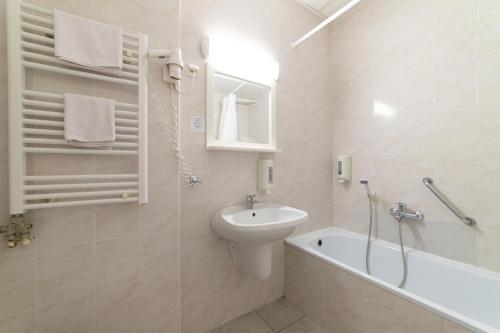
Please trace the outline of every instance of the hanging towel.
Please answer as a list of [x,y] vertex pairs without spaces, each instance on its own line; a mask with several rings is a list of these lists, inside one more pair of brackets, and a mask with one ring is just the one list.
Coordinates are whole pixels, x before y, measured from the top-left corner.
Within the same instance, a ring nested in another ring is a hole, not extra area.
[[64,96],[64,136],[68,144],[81,147],[90,148],[110,148],[115,139],[115,101],[110,99],[79,95],[66,93]]
[[227,96],[222,98],[222,110],[220,118],[219,126],[218,139],[222,141],[234,142],[237,141],[237,125],[236,94],[230,94]]
[[112,69],[116,70],[122,68],[123,54],[123,29],[74,15],[58,10],[54,10],[54,25],[55,55],[58,59],[74,63],[85,66],[106,69]]

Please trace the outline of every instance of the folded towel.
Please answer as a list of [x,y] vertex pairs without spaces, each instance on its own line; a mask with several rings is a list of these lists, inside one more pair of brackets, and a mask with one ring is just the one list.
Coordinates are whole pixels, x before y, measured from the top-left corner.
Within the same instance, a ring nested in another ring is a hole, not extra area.
[[89,148],[110,148],[115,139],[115,101],[109,99],[65,93],[64,96],[64,132],[65,140],[71,145]]
[[58,59],[74,63],[85,66],[108,69],[121,69],[123,58],[123,32],[121,28],[112,26],[67,13],[58,10],[54,10],[54,25],[55,55]]

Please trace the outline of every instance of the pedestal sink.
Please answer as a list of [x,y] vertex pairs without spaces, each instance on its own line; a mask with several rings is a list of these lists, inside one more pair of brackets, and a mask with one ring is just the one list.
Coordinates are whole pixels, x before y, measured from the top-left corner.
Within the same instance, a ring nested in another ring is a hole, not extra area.
[[229,245],[230,251],[233,261],[241,272],[260,280],[265,280],[270,277],[272,265],[272,242],[284,239],[293,233],[297,225],[308,221],[308,216],[307,212],[281,205],[266,205],[256,204],[254,209],[247,209],[243,206],[234,206],[223,209],[215,215],[211,222],[211,227],[214,232],[221,237],[229,241]]

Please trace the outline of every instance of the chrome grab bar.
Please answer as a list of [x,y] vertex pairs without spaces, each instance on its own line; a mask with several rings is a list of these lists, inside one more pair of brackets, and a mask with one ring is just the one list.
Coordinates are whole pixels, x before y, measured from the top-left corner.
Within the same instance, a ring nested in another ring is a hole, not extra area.
[[423,182],[438,199],[448,208],[461,220],[466,224],[471,226],[476,224],[476,220],[474,218],[466,216],[458,207],[454,204],[437,188],[435,186],[432,178],[428,177],[423,178]]

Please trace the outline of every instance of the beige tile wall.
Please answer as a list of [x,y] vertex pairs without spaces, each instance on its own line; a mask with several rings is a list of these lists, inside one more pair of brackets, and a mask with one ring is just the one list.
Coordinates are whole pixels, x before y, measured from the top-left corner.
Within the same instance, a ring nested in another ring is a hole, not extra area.
[[240,315],[280,297],[283,292],[283,244],[275,245],[273,273],[267,282],[258,282],[239,273],[231,261],[226,242],[213,234],[209,227],[209,220],[220,208],[241,203],[245,195],[256,191],[256,177],[257,159],[264,155],[253,153],[206,151],[204,134],[190,133],[190,115],[205,115],[205,78],[204,62],[199,51],[199,42],[204,35],[230,31],[261,45],[271,51],[280,63],[281,72],[277,85],[278,146],[283,152],[268,156],[275,160],[276,178],[272,200],[306,210],[311,215],[310,223],[302,227],[299,232],[320,228],[331,224],[331,137],[331,116],[329,91],[330,45],[329,31],[325,30],[311,39],[308,47],[291,50],[290,43],[321,20],[309,12],[296,2],[288,0],[182,0],[181,36],[182,46],[186,62],[194,62],[203,68],[200,78],[193,91],[182,96],[181,140],[186,160],[191,166],[194,173],[203,179],[203,187],[194,191],[185,185],[181,185],[181,240],[182,306],[183,328],[185,332],[198,333],[218,326]]
[[[151,37],[152,47],[174,46],[180,39],[186,61],[202,66],[201,76],[192,91],[181,96],[181,137],[185,156],[193,171],[203,179],[203,186],[195,191],[179,182],[175,160],[152,107],[150,111],[150,204],[140,209],[133,205],[57,209],[29,215],[36,225],[37,240],[32,247],[8,250],[0,243],[0,262],[14,269],[0,273],[0,297],[11,301],[0,303],[0,329],[47,332],[62,331],[169,331],[204,332],[280,296],[283,291],[283,246],[275,245],[273,278],[262,284],[238,274],[229,257],[226,243],[209,231],[209,218],[220,208],[241,202],[245,194],[256,190],[256,161],[262,154],[205,151],[203,134],[190,133],[189,118],[205,112],[204,63],[199,52],[199,41],[205,34],[231,30],[268,48],[280,62],[281,74],[278,84],[278,143],[283,152],[275,155],[276,183],[272,200],[309,211],[312,220],[298,233],[331,225],[333,192],[333,223],[357,231],[366,231],[367,203],[357,183],[344,187],[335,182],[331,189],[331,154],[353,154],[355,180],[369,178],[379,197],[378,236],[395,242],[396,228],[386,211],[398,199],[426,213],[426,222],[404,230],[408,245],[500,271],[500,229],[495,210],[500,179],[496,170],[500,164],[498,150],[500,117],[496,114],[499,52],[495,42],[499,26],[500,7],[496,1],[369,0],[334,26],[333,39],[328,28],[294,51],[288,45],[320,20],[291,0],[167,0],[88,1],[32,0],[48,8],[54,7],[125,27],[128,32],[144,31]],[[105,172],[119,168],[124,172],[134,167],[134,160],[40,156],[31,165],[38,174],[57,172]],[[3,10],[0,14],[0,83],[0,127],[0,184],[6,189],[7,179],[5,28]],[[111,95],[126,101],[133,95],[128,91],[117,91],[98,82],[85,86],[76,81],[36,73],[33,83],[54,92],[64,88],[79,93]],[[461,224],[430,195],[420,182],[423,176],[432,176],[444,191],[480,223],[474,230]],[[313,308],[322,295],[339,291],[322,289],[322,282],[311,278],[305,307]],[[0,214],[8,216],[8,203],[5,190],[0,193]],[[167,103],[170,97],[166,88],[161,100]],[[321,316],[311,311],[310,317],[320,321]],[[150,73],[159,73],[157,63]]]
[[286,286],[285,295],[288,301],[299,308],[330,332],[376,333],[391,332],[414,332],[445,333],[449,332],[466,333],[471,331],[436,314],[338,268],[332,265],[319,260],[301,251],[290,246],[285,246],[286,258],[286,265],[285,276]]
[[[44,210],[28,215],[35,224],[37,238],[32,247],[7,250],[4,242],[0,242],[0,264],[11,269],[0,271],[0,332],[179,332],[181,325],[186,333],[204,332],[283,295],[283,245],[275,245],[273,277],[268,281],[259,282],[243,276],[236,270],[230,259],[226,243],[209,230],[209,219],[219,208],[240,203],[246,193],[255,192],[258,153],[206,152],[204,135],[189,132],[189,121],[191,114],[205,114],[205,67],[199,51],[199,42],[206,33],[231,30],[246,38],[259,41],[274,54],[281,64],[281,76],[277,84],[278,102],[278,140],[281,153],[268,156],[275,159],[276,183],[272,200],[307,210],[312,218],[299,232],[320,228],[331,224],[331,99],[329,93],[331,48],[328,28],[310,40],[310,47],[293,50],[288,45],[320,20],[294,1],[198,0],[116,0],[96,1],[30,0],[46,8],[57,8],[124,27],[126,31],[148,33],[153,48],[171,47],[181,40],[186,64],[193,61],[202,67],[201,77],[192,91],[181,96],[181,116],[182,145],[185,155],[195,174],[202,177],[204,186],[195,191],[179,182],[176,162],[166,135],[161,131],[153,100],[149,115],[150,203],[140,208],[135,205],[112,205]],[[37,174],[134,172],[136,161],[132,158],[39,156],[29,164]],[[133,102],[135,93],[130,90],[116,90],[109,85],[96,82],[85,84],[78,80],[38,72],[32,77],[35,87],[57,92],[68,91],[85,94],[94,94]],[[0,10],[0,186],[5,189],[7,185],[7,127],[4,11]],[[0,216],[8,216],[7,191],[0,191]],[[167,105],[171,96],[165,86],[161,92],[162,105]],[[153,64],[150,73],[158,78],[160,64]],[[179,6],[182,14],[180,22],[178,15]],[[2,9],[6,0],[0,0]]]
[[[333,208],[335,225],[356,231],[367,232],[368,222],[368,202],[358,181],[362,178],[369,179],[379,198],[377,233],[378,237],[397,242],[397,227],[387,210],[397,201],[405,202],[412,208],[420,210],[427,216],[424,223],[410,223],[404,230],[406,244],[443,256],[500,271],[500,221],[497,214],[500,179],[500,158],[498,146],[500,139],[500,79],[500,49],[497,42],[499,32],[500,4],[497,0],[478,1],[472,0],[369,0],[332,26],[333,90],[335,94],[333,129],[334,154],[353,154],[353,184],[343,185],[333,182]],[[433,177],[437,185],[464,211],[478,220],[478,226],[474,228],[466,226],[446,209],[421,183],[424,176]]]
[[[174,156],[159,125],[155,109],[151,106],[150,111],[150,204],[141,208],[134,204],[123,204],[42,210],[29,214],[30,221],[34,221],[37,239],[31,247],[7,249],[4,240],[0,244],[0,331],[17,333],[37,332],[41,333],[68,332],[181,332],[180,278],[179,179]],[[142,31],[150,36],[151,47],[170,47],[178,43],[178,1],[126,0],[87,1],[33,0],[31,2],[47,8],[56,8],[124,27],[127,32],[136,33]],[[122,158],[75,156],[70,157],[41,155],[31,161],[30,165],[36,174],[48,174],[136,172],[136,158]],[[107,84],[71,79],[61,76],[38,72],[31,76],[33,87],[50,92],[71,92],[115,98],[125,102],[134,102],[136,93],[129,89],[116,89]],[[0,183],[3,190],[7,188],[7,134],[5,32],[5,1],[0,1],[0,153]],[[8,214],[7,190],[0,193],[0,214],[3,224]],[[151,73],[159,73],[159,65],[153,63]],[[162,100],[169,101],[168,88],[162,94]]]

